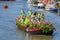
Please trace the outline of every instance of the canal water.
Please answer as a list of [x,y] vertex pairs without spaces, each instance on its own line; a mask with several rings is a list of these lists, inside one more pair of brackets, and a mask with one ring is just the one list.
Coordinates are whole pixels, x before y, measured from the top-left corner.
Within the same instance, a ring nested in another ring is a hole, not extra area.
[[[44,10],[40,10],[43,11],[45,15],[45,19],[48,21],[51,21],[56,29],[56,31],[54,31],[53,36],[39,35],[34,35],[26,33],[23,31],[17,28],[15,21],[17,15],[18,17],[20,14],[20,10],[22,9],[26,10],[25,11],[26,14],[31,7],[33,11],[41,11],[39,10],[38,9],[31,6],[29,5],[31,4],[27,4],[27,0],[17,0],[13,2],[9,1],[11,2],[7,1],[9,2],[5,1],[4,3],[4,1],[0,1],[0,40],[60,40],[60,16],[57,15],[57,13],[49,12]],[[3,7],[3,4],[8,4],[8,9],[4,9]]]

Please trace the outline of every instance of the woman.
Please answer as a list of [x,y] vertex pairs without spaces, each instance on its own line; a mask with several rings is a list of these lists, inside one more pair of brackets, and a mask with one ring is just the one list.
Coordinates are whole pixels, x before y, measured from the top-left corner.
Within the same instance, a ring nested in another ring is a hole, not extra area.
[[46,4],[48,3],[48,0],[43,0],[43,3]]

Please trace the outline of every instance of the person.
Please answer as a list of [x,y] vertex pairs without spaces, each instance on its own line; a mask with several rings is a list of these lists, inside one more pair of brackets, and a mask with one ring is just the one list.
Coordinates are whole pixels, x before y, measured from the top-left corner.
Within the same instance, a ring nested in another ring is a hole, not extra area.
[[38,0],[39,3],[42,3],[43,0]]
[[46,4],[48,3],[48,0],[43,0],[43,3]]
[[19,21],[22,23],[24,23],[24,19],[21,15]]
[[32,2],[32,0],[28,0],[27,3],[31,4]]
[[43,14],[40,14],[40,19],[43,20],[44,18]]
[[29,16],[33,15],[32,14],[32,10],[29,10],[28,13]]
[[25,13],[23,9],[22,9],[20,13],[22,14],[20,15],[24,15]]
[[30,21],[28,17],[26,15],[24,23],[25,25],[29,25],[28,24]]
[[41,19],[44,19],[44,14],[42,12],[38,12],[37,16]]
[[40,17],[40,13],[38,13],[37,16]]
[[37,12],[35,12],[32,14],[36,17],[37,16]]

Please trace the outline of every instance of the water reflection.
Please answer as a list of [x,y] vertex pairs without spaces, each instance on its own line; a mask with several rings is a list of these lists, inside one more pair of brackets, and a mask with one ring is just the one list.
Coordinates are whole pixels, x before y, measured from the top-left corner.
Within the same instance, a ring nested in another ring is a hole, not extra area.
[[27,32],[25,35],[25,40],[30,40],[30,36]]
[[53,40],[53,36],[41,35],[34,35],[26,33],[26,35],[25,40]]

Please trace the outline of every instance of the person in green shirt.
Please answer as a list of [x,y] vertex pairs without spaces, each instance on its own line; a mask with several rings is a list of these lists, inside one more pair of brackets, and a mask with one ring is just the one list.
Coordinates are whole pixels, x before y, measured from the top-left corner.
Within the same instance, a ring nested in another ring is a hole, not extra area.
[[39,13],[38,14],[37,16],[42,20],[44,19],[44,15]]
[[30,21],[28,17],[25,17],[25,19],[24,24],[27,25],[28,25],[28,24]]
[[44,15],[42,13],[40,16],[41,20],[45,19],[44,18]]
[[33,15],[32,14],[32,10],[29,10],[28,13],[29,16]]
[[20,13],[22,14],[20,15],[24,15],[25,13],[23,9],[22,9]]
[[24,18],[20,18],[20,20],[18,20],[22,23],[24,23]]
[[21,15],[20,14],[19,22],[24,23],[24,19],[25,20],[23,16]]

